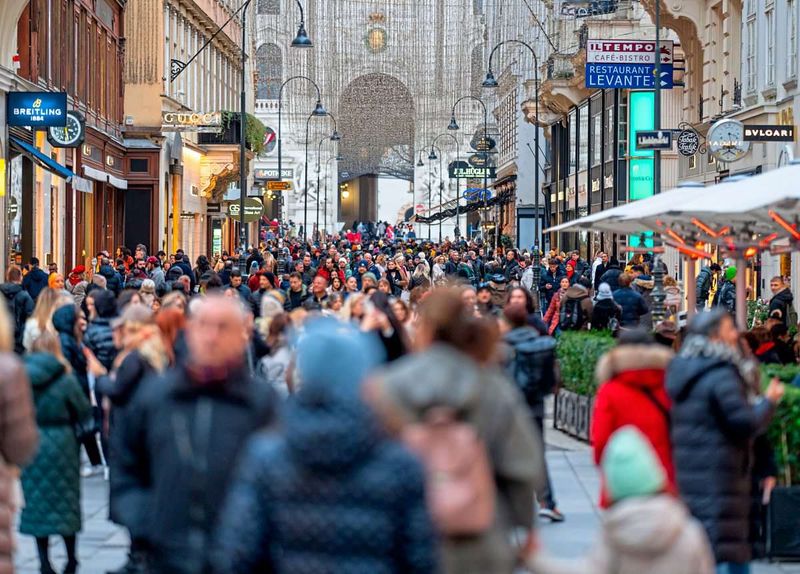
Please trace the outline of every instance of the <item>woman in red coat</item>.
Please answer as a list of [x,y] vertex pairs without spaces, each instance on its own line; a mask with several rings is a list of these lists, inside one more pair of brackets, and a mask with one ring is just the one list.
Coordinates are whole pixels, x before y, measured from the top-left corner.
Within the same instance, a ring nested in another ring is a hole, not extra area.
[[[608,440],[617,429],[627,425],[633,425],[649,439],[667,473],[669,492],[676,493],[674,468],[671,451],[669,411],[672,405],[664,387],[664,372],[673,355],[672,349],[653,343],[648,334],[634,331],[621,335],[619,345],[602,357],[596,367],[596,378],[600,385],[595,401],[591,422],[591,432],[595,463],[599,465]],[[608,506],[608,498],[603,488],[600,504],[604,509]]]

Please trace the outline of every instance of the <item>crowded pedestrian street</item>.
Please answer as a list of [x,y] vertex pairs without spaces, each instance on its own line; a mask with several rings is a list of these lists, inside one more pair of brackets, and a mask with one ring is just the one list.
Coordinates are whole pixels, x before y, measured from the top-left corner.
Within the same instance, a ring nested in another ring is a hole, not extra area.
[[800,158],[793,107],[800,104],[800,0],[0,0],[0,219],[0,574],[800,574],[800,204]]

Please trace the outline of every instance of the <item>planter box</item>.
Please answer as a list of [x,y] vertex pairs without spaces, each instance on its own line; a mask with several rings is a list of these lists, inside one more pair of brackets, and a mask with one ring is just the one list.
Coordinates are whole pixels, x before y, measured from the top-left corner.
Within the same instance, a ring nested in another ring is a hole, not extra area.
[[562,389],[555,395],[554,428],[563,432],[575,438],[588,442],[590,441],[591,416],[595,397],[576,394]]
[[792,486],[788,487],[776,487],[772,492],[770,504],[767,511],[766,538],[766,554],[769,559],[800,559],[800,529],[798,529],[798,516],[800,516],[800,486]]

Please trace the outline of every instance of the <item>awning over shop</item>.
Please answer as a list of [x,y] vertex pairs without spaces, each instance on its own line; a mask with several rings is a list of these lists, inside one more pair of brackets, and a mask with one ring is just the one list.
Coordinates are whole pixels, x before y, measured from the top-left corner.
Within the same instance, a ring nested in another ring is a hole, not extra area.
[[43,153],[33,146],[12,136],[10,140],[13,147],[32,161],[44,169],[64,179],[69,183],[73,180],[76,176],[70,169],[60,164]]
[[107,172],[84,165],[83,169],[86,176],[97,181],[111,184],[114,188],[125,190],[129,189],[127,180],[122,179],[107,173]]

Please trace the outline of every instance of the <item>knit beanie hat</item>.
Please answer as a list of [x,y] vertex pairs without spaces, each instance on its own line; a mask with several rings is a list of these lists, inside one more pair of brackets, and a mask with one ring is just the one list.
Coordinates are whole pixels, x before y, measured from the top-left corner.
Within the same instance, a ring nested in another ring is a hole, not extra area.
[[732,281],[735,279],[737,272],[737,268],[734,266],[730,266],[726,269],[725,274],[725,276],[728,281]]
[[612,501],[616,502],[627,498],[652,495],[663,491],[667,484],[666,475],[662,465],[647,438],[636,427],[628,425],[618,430],[611,436],[602,458],[601,465],[608,493]]
[[611,289],[609,284],[605,283],[601,283],[598,289],[597,297],[596,297],[598,301],[612,299],[613,297]]

